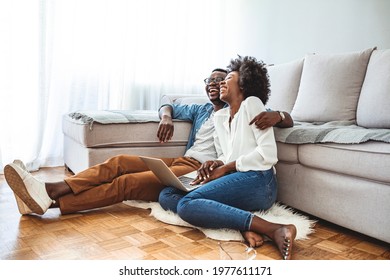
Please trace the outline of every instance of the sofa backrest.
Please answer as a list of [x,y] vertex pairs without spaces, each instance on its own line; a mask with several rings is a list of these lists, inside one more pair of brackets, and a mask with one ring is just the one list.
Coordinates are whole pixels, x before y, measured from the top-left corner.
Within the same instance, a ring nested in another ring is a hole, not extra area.
[[[374,47],[362,51],[337,54],[309,54],[303,58],[282,64],[268,66],[271,88],[271,94],[266,107],[271,109],[289,112],[295,121],[317,122],[338,121],[355,121],[360,126],[371,128],[385,128],[390,129],[390,118],[388,114],[390,107],[390,49],[384,50],[378,50]],[[165,99],[172,103],[185,104],[201,104],[209,101],[206,95],[166,95],[162,97],[162,105]]]
[[390,128],[390,119],[387,112],[390,107],[390,50],[376,50],[376,48],[371,48],[363,51],[338,54],[314,54],[306,55],[304,59],[298,60],[288,63],[268,67],[271,85],[271,95],[267,107],[277,110],[283,110],[289,112],[295,121],[317,122],[340,121],[355,121],[358,125],[370,128]]
[[370,128],[390,128],[390,119],[389,115],[390,103],[390,49],[385,50],[375,50],[372,54],[368,65],[365,79],[362,88],[357,109],[357,125]]
[[350,121],[356,119],[356,110],[361,89],[364,79],[369,59],[374,48],[370,48],[361,52],[354,52],[342,54],[322,54],[306,55],[304,63],[300,85],[296,101],[291,114],[294,120],[311,122],[316,121],[326,122],[331,121],[342,121],[346,120]]
[[275,110],[284,111],[290,113],[293,109],[298,92],[301,78],[304,60],[303,58],[287,63],[269,66],[267,68],[270,80],[270,84],[271,94],[269,99],[265,107]]
[[166,94],[161,97],[160,101],[160,105],[167,104],[173,104],[173,103],[182,105],[197,104],[203,104],[209,102],[209,101],[208,97],[204,94],[205,95],[186,95],[170,94]]

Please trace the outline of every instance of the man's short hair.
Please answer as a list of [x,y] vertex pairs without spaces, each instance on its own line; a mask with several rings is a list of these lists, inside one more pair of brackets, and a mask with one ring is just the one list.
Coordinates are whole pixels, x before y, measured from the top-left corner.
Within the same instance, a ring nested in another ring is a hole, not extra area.
[[224,72],[226,75],[228,71],[225,69],[219,68],[215,68],[217,69],[212,70],[212,74],[214,72]]

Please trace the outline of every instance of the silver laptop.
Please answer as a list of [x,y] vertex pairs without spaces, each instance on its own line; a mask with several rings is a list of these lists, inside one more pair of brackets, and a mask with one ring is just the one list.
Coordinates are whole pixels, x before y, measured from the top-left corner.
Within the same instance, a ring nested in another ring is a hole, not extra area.
[[195,179],[197,175],[197,170],[178,177],[170,170],[163,160],[156,158],[141,156],[140,157],[153,173],[157,176],[161,183],[167,186],[172,186],[183,191],[188,192],[199,187],[199,185],[189,185]]

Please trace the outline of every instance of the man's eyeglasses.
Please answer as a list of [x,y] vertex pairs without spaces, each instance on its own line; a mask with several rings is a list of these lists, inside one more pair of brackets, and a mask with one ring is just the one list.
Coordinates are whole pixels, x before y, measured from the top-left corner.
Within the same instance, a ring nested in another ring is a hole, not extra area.
[[215,78],[208,78],[204,79],[204,81],[206,85],[210,85],[212,83],[219,83],[225,79],[221,77],[217,77]]

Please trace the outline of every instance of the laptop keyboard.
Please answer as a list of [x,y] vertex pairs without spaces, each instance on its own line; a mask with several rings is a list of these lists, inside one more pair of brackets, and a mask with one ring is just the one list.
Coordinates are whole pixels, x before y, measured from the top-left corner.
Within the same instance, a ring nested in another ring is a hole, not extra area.
[[179,179],[185,186],[191,188],[191,189],[195,186],[190,185],[190,183],[195,179],[185,176],[180,176]]

